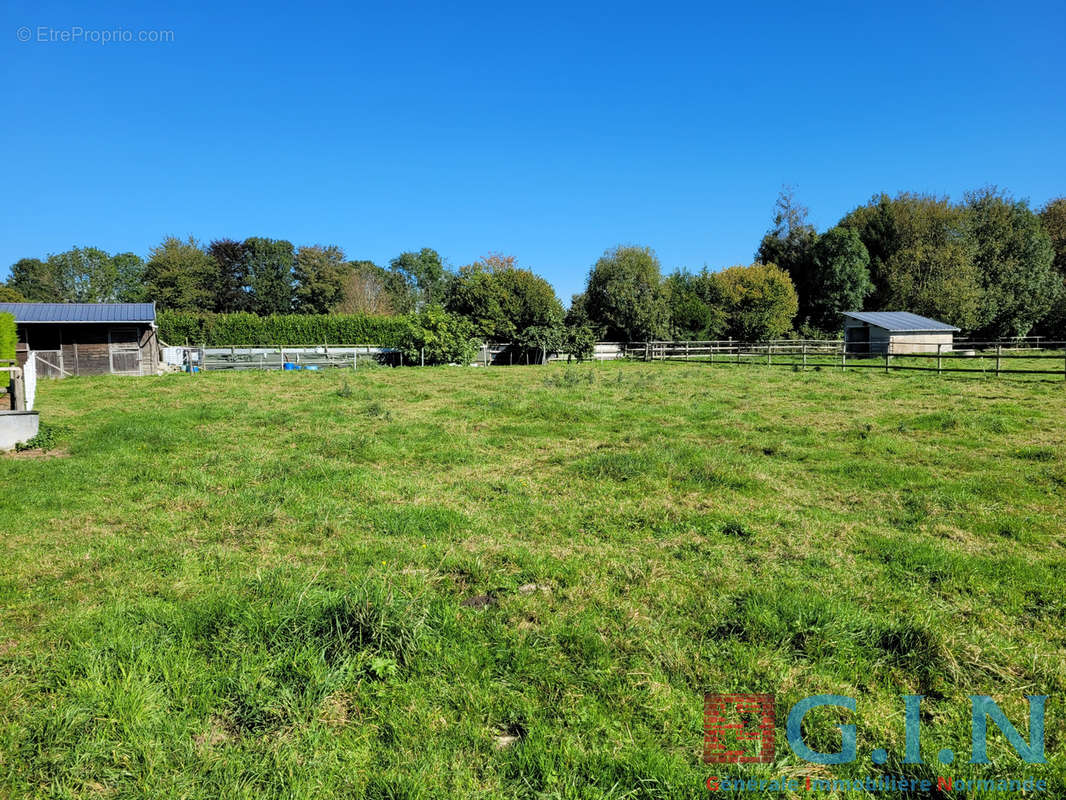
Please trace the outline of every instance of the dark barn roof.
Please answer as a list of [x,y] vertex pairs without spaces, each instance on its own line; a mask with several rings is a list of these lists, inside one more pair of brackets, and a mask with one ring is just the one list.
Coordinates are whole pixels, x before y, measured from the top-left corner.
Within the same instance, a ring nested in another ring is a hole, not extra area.
[[844,316],[893,332],[957,332],[961,329],[945,323],[904,311],[895,311],[891,312],[844,312]]
[[14,315],[17,323],[154,323],[156,318],[155,303],[0,303],[0,313],[10,313]]

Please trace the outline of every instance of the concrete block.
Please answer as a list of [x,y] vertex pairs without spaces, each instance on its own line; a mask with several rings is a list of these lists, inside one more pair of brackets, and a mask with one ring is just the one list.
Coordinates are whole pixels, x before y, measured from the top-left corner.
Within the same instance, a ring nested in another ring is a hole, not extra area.
[[18,444],[33,438],[39,431],[39,413],[34,411],[0,411],[0,451],[12,450]]

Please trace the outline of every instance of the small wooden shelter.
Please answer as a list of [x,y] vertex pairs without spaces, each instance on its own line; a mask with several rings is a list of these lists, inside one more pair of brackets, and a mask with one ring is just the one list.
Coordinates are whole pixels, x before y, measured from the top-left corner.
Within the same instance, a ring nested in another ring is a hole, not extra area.
[[160,365],[160,348],[156,326],[155,303],[0,303],[0,311],[15,315],[18,337],[16,355],[19,365],[23,366],[31,358],[35,358],[38,377],[62,377],[99,374],[156,375]]

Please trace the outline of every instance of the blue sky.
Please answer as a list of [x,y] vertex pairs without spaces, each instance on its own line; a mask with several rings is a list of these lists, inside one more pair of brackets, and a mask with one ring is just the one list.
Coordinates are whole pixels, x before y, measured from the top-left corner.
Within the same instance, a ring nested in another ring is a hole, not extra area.
[[[654,247],[666,270],[749,263],[782,185],[791,185],[821,229],[877,192],[920,191],[960,197],[964,190],[994,183],[1039,205],[1066,190],[1066,4],[1056,3],[733,4],[679,3],[476,3],[274,4],[51,3],[8,0],[1,13],[3,193],[0,208],[0,276],[14,260],[84,245],[145,254],[166,235],[242,238],[255,235],[342,246],[350,257],[384,262],[403,250],[432,246],[457,267],[493,250],[507,253],[552,281],[563,300],[582,288],[588,268],[606,248],[625,242]],[[37,41],[79,27],[84,31],[173,30],[172,43]],[[24,25],[32,40],[18,41]]]

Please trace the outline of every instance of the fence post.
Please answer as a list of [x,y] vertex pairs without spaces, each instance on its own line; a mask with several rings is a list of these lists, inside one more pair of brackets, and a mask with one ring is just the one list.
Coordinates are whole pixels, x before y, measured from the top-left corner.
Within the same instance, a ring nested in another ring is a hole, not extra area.
[[11,403],[13,411],[26,411],[25,380],[21,369],[15,369],[10,374],[11,380],[10,387],[12,391],[12,396]]
[[421,348],[420,349],[420,366],[424,367],[424,347],[423,347]]
[[687,340],[685,343],[685,353],[684,358],[687,362],[689,359],[689,343]]
[[807,365],[807,346],[805,342],[802,346],[802,369],[805,369]]
[[885,365],[885,373],[888,374],[890,370],[889,362],[890,358],[888,348],[886,347],[884,355]]
[[649,362],[651,359],[651,347],[650,342],[645,342],[645,351],[644,358],[645,362]]
[[846,368],[846,342],[842,344],[841,355],[841,366],[843,372]]
[[353,370],[357,372],[358,364],[358,350],[356,347],[353,353]]
[[1001,344],[997,343],[996,364],[996,372],[997,378],[1000,374],[1001,370]]
[[772,365],[772,343],[768,342],[767,345],[767,364],[768,366]]
[[938,343],[937,348],[937,369],[938,375],[942,373],[942,343]]
[[709,346],[709,359],[708,363],[714,364],[713,363],[714,347],[716,346],[712,342]]

